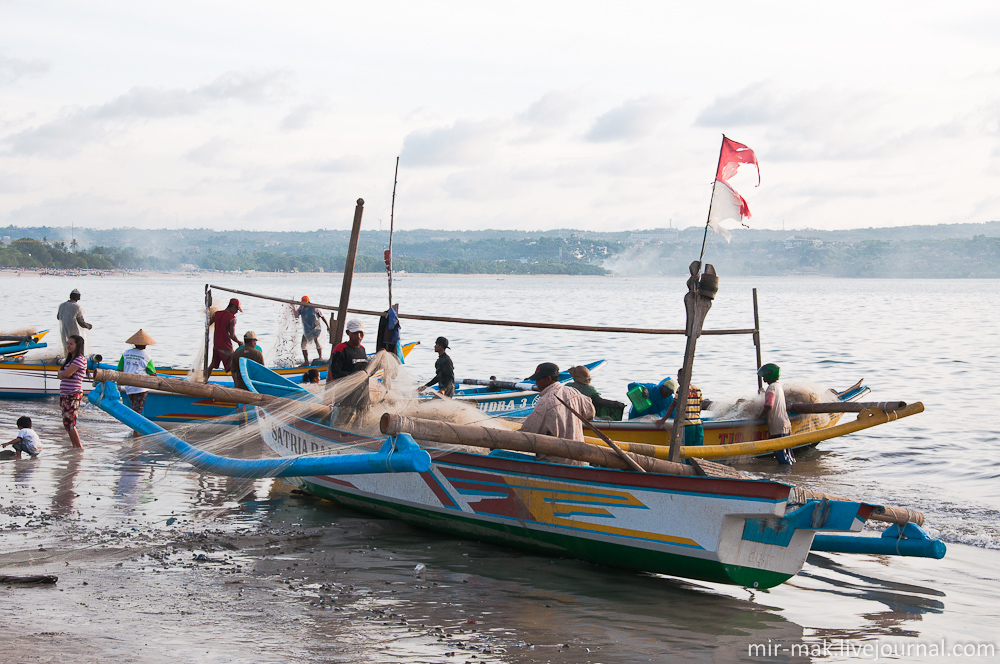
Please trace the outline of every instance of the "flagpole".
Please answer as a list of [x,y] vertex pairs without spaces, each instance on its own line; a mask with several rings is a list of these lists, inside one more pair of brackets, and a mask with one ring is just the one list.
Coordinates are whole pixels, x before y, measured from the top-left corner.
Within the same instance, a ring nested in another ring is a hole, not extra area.
[[[714,201],[714,193],[718,177],[713,179],[712,193],[703,237],[703,241],[699,258],[699,269],[704,255],[707,239],[707,234],[711,217],[712,205]],[[726,137],[723,133],[720,148],[719,158],[717,164],[717,177],[718,175],[718,171],[725,144]]]
[[393,304],[392,291],[392,246],[394,223],[394,206],[398,177],[399,155],[397,158],[394,175],[394,184],[391,203],[390,224],[390,230],[387,265],[388,283],[389,307],[391,310]]

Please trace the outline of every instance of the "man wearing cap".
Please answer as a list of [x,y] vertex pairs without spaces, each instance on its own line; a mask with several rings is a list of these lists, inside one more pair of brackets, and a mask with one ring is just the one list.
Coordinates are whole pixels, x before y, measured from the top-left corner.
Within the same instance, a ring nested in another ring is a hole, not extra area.
[[[121,357],[117,366],[117,371],[129,374],[146,375],[157,375],[152,359],[145,349],[148,345],[152,345],[157,342],[141,329],[125,342],[133,345],[134,347],[126,350]],[[123,389],[129,398],[132,410],[140,414],[142,414],[147,394],[146,388],[125,385]],[[133,437],[137,437],[141,434],[133,430]]]
[[627,392],[633,392],[637,388],[641,389],[641,394],[648,399],[649,405],[644,407],[638,406],[633,402],[628,414],[629,420],[647,415],[653,415],[665,419],[667,412],[673,401],[677,386],[676,381],[668,377],[657,383],[628,383]]
[[68,300],[60,305],[57,312],[57,318],[60,322],[60,334],[64,350],[66,346],[66,342],[72,335],[79,335],[86,341],[87,337],[85,330],[90,330],[93,326],[85,321],[83,315],[84,311],[79,302],[82,293],[77,289],[72,289]]
[[301,300],[303,304],[293,309],[294,317],[301,318],[303,325],[303,334],[301,342],[301,349],[305,364],[309,365],[309,359],[307,347],[309,343],[313,343],[316,348],[319,360],[322,361],[322,348],[319,340],[321,331],[320,320],[329,328],[329,324],[321,312],[309,304],[310,300],[309,296],[302,296]]
[[[578,391],[558,382],[559,368],[555,363],[546,362],[537,366],[535,373],[526,380],[534,380],[540,393],[533,410],[522,423],[521,431],[549,435],[584,442],[583,425],[579,418],[570,411],[560,400],[566,403],[590,421],[596,414],[593,402]],[[583,465],[583,462],[536,453],[537,460],[570,465]]]
[[455,383],[454,366],[451,358],[447,355],[446,351],[450,346],[447,338],[441,336],[436,339],[434,349],[438,354],[438,358],[435,363],[435,376],[418,390],[421,392],[436,384],[439,384],[439,393],[448,397],[454,397]]
[[233,343],[239,344],[240,340],[235,334],[237,311],[242,312],[239,300],[232,298],[225,310],[215,312],[212,318],[212,322],[215,327],[213,349],[213,354],[208,373],[205,377],[205,383],[209,380],[212,370],[221,365],[227,373],[231,372],[231,365],[233,350]]
[[[758,419],[766,419],[770,439],[785,437],[791,434],[791,426],[787,411],[786,402],[783,387],[779,381],[780,373],[780,367],[772,363],[761,366],[757,373],[768,385],[765,391],[763,408],[758,415]],[[775,450],[774,457],[781,465],[791,465],[795,463],[794,455],[792,449]]]
[[[360,319],[351,319],[346,324],[345,328],[348,338],[347,342],[342,342],[335,346],[331,353],[327,377],[327,386],[358,372],[365,372],[368,366],[368,360],[365,348],[361,343],[365,333],[365,325]],[[338,396],[338,405],[344,406],[348,409],[360,410],[366,408],[369,403],[369,392],[367,378],[351,388],[349,393]],[[347,383],[352,386],[353,381]]]
[[247,388],[239,370],[239,358],[244,357],[257,363],[263,365],[264,361],[262,352],[256,348],[257,336],[253,331],[247,331],[244,335],[244,343],[233,352],[231,357],[232,365],[232,375],[235,387],[239,389],[246,390]]

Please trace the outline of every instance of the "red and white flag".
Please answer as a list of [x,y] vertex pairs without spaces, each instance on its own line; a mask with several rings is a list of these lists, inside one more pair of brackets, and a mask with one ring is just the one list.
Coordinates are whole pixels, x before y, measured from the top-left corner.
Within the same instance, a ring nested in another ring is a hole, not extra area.
[[758,187],[760,183],[760,171],[756,156],[752,149],[728,138],[724,137],[717,172],[717,180],[727,181],[735,175],[740,164],[752,164],[758,169]]
[[731,242],[731,232],[720,223],[728,219],[734,219],[742,224],[742,219],[752,217],[745,199],[726,182],[720,179],[716,181],[712,198],[708,224],[713,230],[723,236],[727,242]]

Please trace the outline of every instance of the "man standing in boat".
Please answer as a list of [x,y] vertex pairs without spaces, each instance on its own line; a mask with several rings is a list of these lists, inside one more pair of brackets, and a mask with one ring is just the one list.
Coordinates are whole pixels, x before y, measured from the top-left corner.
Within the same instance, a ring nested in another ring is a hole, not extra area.
[[204,378],[207,383],[211,375],[211,371],[221,365],[226,372],[230,374],[233,349],[233,343],[240,344],[239,338],[235,335],[236,321],[236,312],[242,312],[239,300],[232,297],[226,309],[214,313],[212,321],[215,327],[214,333],[213,354],[209,370]]
[[[779,381],[780,373],[780,366],[770,363],[762,366],[757,373],[768,385],[765,391],[764,406],[757,419],[766,419],[770,439],[785,437],[789,436],[791,432],[790,420],[787,414],[786,402],[783,387]],[[794,455],[791,449],[784,449],[773,452],[775,458],[781,465],[791,465],[795,463]]]
[[74,335],[78,335],[86,341],[86,330],[92,329],[92,324],[86,322],[83,317],[84,311],[79,302],[82,293],[77,289],[72,289],[68,300],[60,305],[57,314],[57,318],[60,322],[60,332],[63,348],[67,348],[67,340]]
[[305,364],[309,365],[309,356],[307,347],[311,343],[315,345],[319,361],[322,362],[322,348],[320,343],[321,321],[329,328],[329,324],[321,312],[309,304],[310,300],[309,296],[302,296],[300,306],[293,308],[294,316],[302,319],[303,329],[303,334],[301,342],[301,349]]
[[[345,325],[348,340],[335,346],[331,353],[326,384],[344,384],[343,392],[338,385],[335,392],[336,406],[347,409],[348,414],[366,409],[369,404],[369,387],[367,377],[368,358],[362,342],[365,332],[365,325],[360,319],[351,319]],[[359,372],[364,376],[350,377]]]
[[436,384],[439,384],[439,394],[449,397],[453,397],[455,389],[455,381],[454,366],[451,358],[447,355],[446,350],[450,348],[449,343],[447,338],[441,336],[436,339],[434,349],[438,354],[438,358],[435,363],[435,376],[417,391],[422,392]]
[[[542,434],[584,442],[583,424],[562,402],[566,403],[588,420],[592,420],[596,414],[593,402],[578,391],[559,382],[559,367],[553,363],[548,362],[538,365],[535,372],[528,380],[534,380],[540,395],[533,410],[524,421],[520,431]],[[568,465],[583,465],[583,462],[560,457],[536,454],[537,460]]]

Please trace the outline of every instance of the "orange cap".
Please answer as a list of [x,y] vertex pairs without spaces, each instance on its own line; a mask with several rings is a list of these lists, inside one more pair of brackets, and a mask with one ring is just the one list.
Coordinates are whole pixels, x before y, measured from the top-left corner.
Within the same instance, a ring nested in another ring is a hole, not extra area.
[[301,298],[301,302],[306,302],[306,303],[310,302],[310,298],[307,296],[302,296]]

